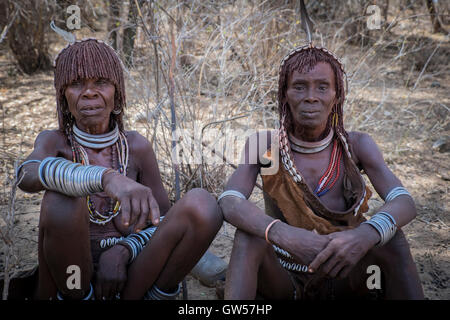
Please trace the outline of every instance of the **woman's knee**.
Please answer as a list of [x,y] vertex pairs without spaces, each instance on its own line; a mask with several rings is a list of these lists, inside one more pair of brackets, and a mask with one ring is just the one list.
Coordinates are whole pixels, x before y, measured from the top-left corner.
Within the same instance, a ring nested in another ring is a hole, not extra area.
[[216,200],[210,193],[203,189],[195,188],[186,193],[182,199],[180,205],[182,205],[183,216],[188,218],[189,222],[194,223],[198,227],[205,226],[209,228],[213,228],[218,230],[222,224],[223,220],[222,214],[217,204]]
[[40,221],[39,224],[41,228],[50,229],[58,229],[63,230],[67,228],[74,229],[81,227],[88,226],[89,218],[85,209],[86,205],[82,198],[69,197],[60,193],[50,191],[46,191],[43,198],[41,205]]
[[410,247],[406,238],[402,230],[398,229],[396,233],[392,239],[386,244],[382,247],[376,250],[376,255],[381,263],[400,265],[404,264],[408,264],[412,262],[412,256],[410,251]]

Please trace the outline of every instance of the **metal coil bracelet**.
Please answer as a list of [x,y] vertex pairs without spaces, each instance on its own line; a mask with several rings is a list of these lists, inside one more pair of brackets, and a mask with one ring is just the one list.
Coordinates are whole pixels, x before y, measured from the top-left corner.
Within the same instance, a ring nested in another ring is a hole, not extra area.
[[406,195],[412,198],[411,194],[410,194],[406,188],[402,187],[395,187],[388,193],[386,197],[385,202],[389,202],[401,195]]
[[[116,243],[124,246],[128,249],[130,253],[130,257],[128,263],[132,263],[143,249],[153,236],[153,235],[157,228],[157,226],[151,226],[137,233],[133,233],[129,235]],[[164,215],[160,217],[160,223],[164,219]]]
[[375,246],[379,247],[384,245],[395,235],[397,228],[396,222],[394,218],[389,213],[385,212],[379,212],[372,216],[370,220],[363,222],[363,224],[368,224],[372,226],[372,227],[376,229],[380,236],[380,242]]
[[82,197],[103,191],[102,182],[102,176],[108,169],[104,167],[92,165],[83,165],[79,163],[75,163],[66,159],[59,157],[48,157],[41,161],[39,168],[39,180],[46,189],[59,192],[69,196],[78,197]]

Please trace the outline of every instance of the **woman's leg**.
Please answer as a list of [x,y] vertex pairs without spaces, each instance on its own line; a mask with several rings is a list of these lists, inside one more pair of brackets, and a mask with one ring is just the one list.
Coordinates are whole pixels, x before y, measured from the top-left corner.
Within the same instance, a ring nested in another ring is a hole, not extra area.
[[380,282],[384,300],[399,299],[404,300],[411,299],[415,300],[424,299],[423,291],[415,264],[412,257],[408,243],[402,231],[398,230],[394,237],[388,243],[381,247],[376,247],[370,250],[366,255],[353,269],[348,277],[347,281],[338,281],[342,284],[349,283],[348,287],[344,285],[345,296],[367,296],[370,292],[374,292],[376,288],[369,288],[368,281],[370,277],[376,277],[375,273],[368,268],[374,266],[379,268],[381,284]]
[[150,241],[129,268],[128,273],[128,280],[121,296],[125,299],[141,299],[148,290],[155,284],[161,290],[165,292],[173,292],[177,286],[191,270],[209,247],[222,224],[223,220],[221,212],[214,197],[202,189],[192,189],[171,208],[158,228]]
[[409,245],[402,230],[400,228],[391,240],[387,244],[382,247],[377,249],[376,255],[380,264],[381,273],[384,273],[386,281],[386,299],[406,299],[419,300],[424,299],[423,289],[420,280],[415,263],[411,254]]
[[[62,194],[50,191],[46,191],[42,200],[39,227],[39,242],[38,246],[39,274],[38,286],[36,294],[36,299],[46,299],[55,298],[57,290],[64,299],[81,299],[89,293],[92,274],[92,260],[90,251],[89,230],[89,217],[84,199],[69,197]],[[80,288],[72,286],[78,284],[75,278],[79,271]],[[72,271],[69,266],[74,266]]]
[[245,299],[255,299],[257,293],[261,294],[264,298],[277,299],[292,299],[294,296],[294,288],[291,278],[278,261],[277,257],[273,249],[262,239],[250,235],[238,229],[236,232],[232,251],[226,277],[225,294],[224,298],[228,300]]

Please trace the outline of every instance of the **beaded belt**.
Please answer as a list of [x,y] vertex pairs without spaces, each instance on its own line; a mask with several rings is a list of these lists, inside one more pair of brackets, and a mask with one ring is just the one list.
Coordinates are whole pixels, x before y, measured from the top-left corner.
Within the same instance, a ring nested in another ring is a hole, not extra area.
[[279,258],[278,259],[280,263],[285,269],[290,271],[306,273],[308,270],[308,266],[306,265],[298,264],[294,262],[289,262],[282,258],[284,258],[284,257],[292,260],[294,259],[291,254],[275,245],[273,245],[273,247]]

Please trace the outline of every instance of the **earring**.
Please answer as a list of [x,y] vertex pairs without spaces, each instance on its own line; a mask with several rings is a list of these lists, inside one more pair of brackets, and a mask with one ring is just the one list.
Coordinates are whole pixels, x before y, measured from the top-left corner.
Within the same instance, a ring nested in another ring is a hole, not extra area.
[[122,109],[117,109],[119,110],[113,109],[112,113],[116,115],[119,115],[122,111]]
[[332,125],[336,127],[337,127],[338,123],[338,113],[334,110],[333,112]]

